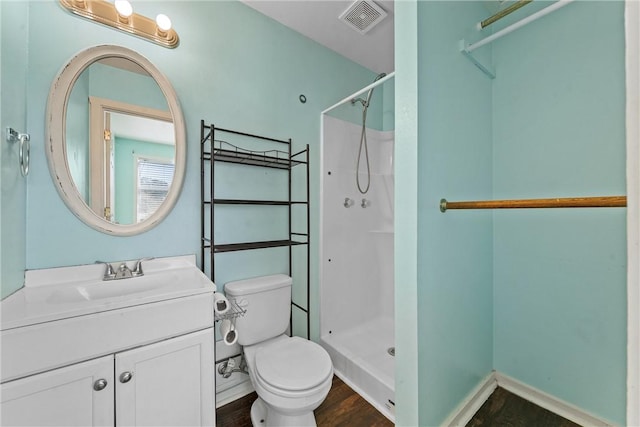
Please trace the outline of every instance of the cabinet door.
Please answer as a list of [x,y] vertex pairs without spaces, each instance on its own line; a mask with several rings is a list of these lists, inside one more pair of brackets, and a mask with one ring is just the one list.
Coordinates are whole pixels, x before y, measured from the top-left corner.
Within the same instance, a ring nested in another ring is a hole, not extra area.
[[1,399],[0,412],[1,426],[114,426],[114,405],[113,356],[106,356],[101,358],[50,371],[5,383],[0,386]]
[[214,426],[214,400],[213,349],[214,335],[212,328],[116,354],[116,426]]

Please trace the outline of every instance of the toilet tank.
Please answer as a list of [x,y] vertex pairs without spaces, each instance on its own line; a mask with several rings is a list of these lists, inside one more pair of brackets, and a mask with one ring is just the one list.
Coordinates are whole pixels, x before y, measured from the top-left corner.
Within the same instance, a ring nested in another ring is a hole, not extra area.
[[245,315],[235,318],[235,327],[238,334],[238,344],[243,345],[252,345],[285,333],[289,324],[291,305],[291,290],[292,278],[286,275],[279,274],[275,275],[264,276],[226,283],[224,287],[225,294],[227,298],[235,299],[239,306],[246,310]]

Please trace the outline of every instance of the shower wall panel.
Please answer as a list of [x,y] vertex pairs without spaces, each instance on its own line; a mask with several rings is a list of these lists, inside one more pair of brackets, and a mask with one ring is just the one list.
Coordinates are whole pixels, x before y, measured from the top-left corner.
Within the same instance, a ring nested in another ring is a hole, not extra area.
[[[348,328],[371,320],[376,317],[384,317],[392,321],[394,309],[393,291],[393,132],[368,129],[367,134],[371,176],[370,190],[365,194],[361,194],[356,187],[356,165],[361,132],[360,126],[331,117],[324,117],[323,187],[323,246],[321,298],[321,336]],[[360,168],[361,187],[366,187],[367,180],[365,155],[363,150]]]

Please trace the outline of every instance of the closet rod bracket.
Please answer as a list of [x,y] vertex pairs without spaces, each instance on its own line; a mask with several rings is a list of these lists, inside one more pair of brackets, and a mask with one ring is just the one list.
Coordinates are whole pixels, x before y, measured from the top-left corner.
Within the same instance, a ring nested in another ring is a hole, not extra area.
[[443,213],[445,213],[447,209],[447,200],[443,198],[443,199],[440,200],[440,211]]
[[494,71],[490,68],[481,63],[478,59],[475,58],[469,49],[469,45],[464,38],[459,41],[459,49],[461,53],[479,69],[487,76],[491,79],[495,79],[496,76]]

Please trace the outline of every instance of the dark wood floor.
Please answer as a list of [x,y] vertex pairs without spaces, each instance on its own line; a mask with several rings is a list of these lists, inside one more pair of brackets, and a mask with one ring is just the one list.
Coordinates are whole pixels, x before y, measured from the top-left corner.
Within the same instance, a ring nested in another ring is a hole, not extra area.
[[[382,427],[393,426],[393,423],[386,418],[336,376],[334,376],[331,390],[323,403],[315,411],[316,422],[319,427],[327,426],[362,427]],[[217,427],[251,427],[250,412],[251,405],[257,397],[255,392],[219,408],[216,412]]]
[[[540,407],[499,387],[482,406],[466,427],[581,427],[576,424]],[[393,426],[393,424],[337,377],[334,376],[332,388],[328,396],[322,404],[315,412],[316,421],[319,427],[331,426],[342,427],[382,427]],[[251,427],[250,414],[250,406],[257,397],[256,393],[252,393],[218,409],[216,413],[218,427]]]
[[580,426],[532,403],[501,388],[497,388],[489,398],[478,411],[466,427],[537,427],[580,427]]

